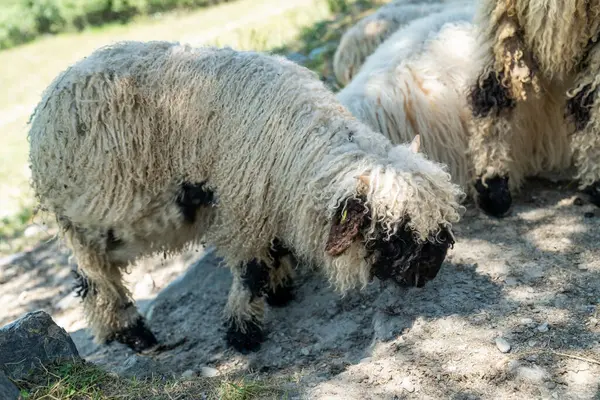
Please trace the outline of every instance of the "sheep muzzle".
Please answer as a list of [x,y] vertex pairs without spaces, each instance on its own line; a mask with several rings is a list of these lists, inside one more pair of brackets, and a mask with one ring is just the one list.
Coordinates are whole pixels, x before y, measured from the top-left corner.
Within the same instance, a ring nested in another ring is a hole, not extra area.
[[416,241],[411,231],[405,227],[401,227],[390,239],[380,238],[372,242],[367,249],[372,257],[372,274],[381,280],[391,279],[400,286],[411,286],[422,287],[429,281],[436,277],[447,254],[448,249],[452,247],[454,243],[453,236],[447,228],[441,228],[437,235],[432,235],[425,243]]

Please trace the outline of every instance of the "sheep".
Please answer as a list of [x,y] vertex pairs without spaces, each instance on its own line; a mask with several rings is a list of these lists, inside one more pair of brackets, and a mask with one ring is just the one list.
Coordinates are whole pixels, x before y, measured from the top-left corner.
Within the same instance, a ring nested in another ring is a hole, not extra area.
[[453,180],[469,195],[473,195],[471,183],[472,167],[468,154],[468,135],[467,126],[470,119],[465,95],[469,76],[470,65],[474,52],[475,40],[473,32],[472,21],[475,12],[473,6],[446,5],[445,10],[416,19],[397,31],[379,46],[375,52],[367,58],[361,70],[346,87],[337,93],[336,98],[359,120],[387,137],[395,144],[407,143],[418,136],[422,140],[423,151],[429,158],[448,166]]
[[373,13],[361,19],[353,26],[344,33],[334,55],[333,64],[334,74],[339,84],[345,87],[359,71],[366,58],[373,53],[378,46],[401,27],[413,20],[442,10],[449,4],[459,3],[470,4],[469,0],[395,0],[382,6]]
[[446,167],[427,159],[408,145],[394,146],[388,139],[361,123],[344,108],[313,72],[279,56],[214,47],[195,47],[171,42],[124,42],[102,47],[58,75],[45,91],[32,116],[29,134],[32,183],[40,208],[56,215],[60,234],[73,253],[84,288],[82,292],[85,315],[98,344],[115,340],[139,351],[157,346],[158,342],[122,282],[123,269],[141,257],[157,253],[174,254],[192,243],[209,244],[232,272],[233,280],[224,312],[226,344],[243,353],[257,350],[264,339],[265,300],[270,306],[283,306],[293,298],[293,275],[297,264],[319,268],[338,293],[364,287],[375,278],[420,288],[435,277],[455,240],[451,225],[460,220],[462,191],[452,182]]
[[512,193],[519,191],[526,177],[546,172],[568,172],[571,168],[580,190],[590,194],[591,202],[600,206],[600,117],[598,113],[598,92],[600,65],[600,49],[596,44],[600,30],[600,0],[574,0],[567,2],[558,2],[551,0],[482,0],[476,18],[476,48],[467,97],[472,120],[469,129],[469,151],[473,164],[479,205],[486,213],[501,218],[509,213],[512,202]]

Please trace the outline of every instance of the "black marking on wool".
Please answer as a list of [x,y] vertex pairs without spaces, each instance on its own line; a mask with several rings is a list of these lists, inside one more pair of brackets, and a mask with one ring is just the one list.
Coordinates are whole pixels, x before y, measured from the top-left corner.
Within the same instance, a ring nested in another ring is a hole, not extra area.
[[113,250],[123,245],[124,242],[120,239],[116,237],[113,229],[109,229],[107,232],[106,247],[108,251]]
[[468,94],[468,101],[471,107],[474,117],[481,118],[491,115],[494,117],[498,117],[502,111],[515,109],[516,104],[515,100],[511,98],[508,89],[501,84],[504,78],[504,73],[497,74],[492,72],[481,82],[472,86]]
[[481,178],[478,178],[474,185],[479,195],[478,200],[479,207],[487,214],[496,217],[503,217],[507,213],[511,206],[512,202],[512,198],[508,184],[509,178],[507,177],[496,176],[486,180],[487,186],[486,188],[483,184]]
[[[431,237],[425,242],[417,242],[412,231],[406,226],[408,218],[397,232],[388,239],[379,234],[377,238],[367,244],[367,257],[372,257],[372,275],[381,280],[393,279],[398,284],[402,286],[411,286],[422,287],[429,281],[433,280],[437,275],[447,254],[448,249],[453,247],[454,240],[447,228],[440,227],[440,230],[436,237]],[[378,230],[382,232],[383,227],[379,225]]]
[[191,183],[185,182],[181,184],[181,192],[177,199],[177,204],[181,211],[186,222],[191,224],[195,223],[197,210],[201,207],[214,205],[214,193],[206,187],[206,181],[198,183]]
[[258,350],[261,344],[264,340],[264,334],[261,323],[256,319],[254,318],[246,322],[245,334],[238,325],[235,319],[230,319],[227,324],[228,325],[225,339],[228,345],[243,354],[247,354],[250,352]]
[[116,332],[111,335],[106,341],[107,344],[116,341],[126,345],[135,351],[141,352],[159,343],[154,335],[146,325],[145,320],[140,316],[131,326]]
[[254,259],[246,264],[241,277],[244,284],[251,293],[251,301],[257,298],[266,296],[269,304],[276,305],[282,305],[293,298],[291,279],[288,279],[283,287],[275,291],[270,290],[270,274],[281,267],[281,258],[288,256],[292,257],[291,251],[282,244],[280,240],[276,238],[273,243],[269,253],[273,260],[273,264],[271,268],[264,262]]
[[572,98],[567,101],[566,108],[566,113],[565,117],[569,119],[574,123],[576,131],[582,131],[587,125],[591,118],[591,110],[595,101],[598,89],[597,87],[591,90],[591,84],[587,84]]
[[264,262],[254,259],[246,264],[241,277],[244,284],[247,287],[251,294],[251,302],[258,297],[263,297],[266,293],[267,286],[269,282],[269,268]]
[[74,276],[75,283],[72,289],[75,291],[75,296],[85,299],[91,291],[91,294],[94,295],[96,294],[96,289],[92,282],[90,282],[86,275],[82,272],[77,270],[78,269],[73,269],[72,272]]

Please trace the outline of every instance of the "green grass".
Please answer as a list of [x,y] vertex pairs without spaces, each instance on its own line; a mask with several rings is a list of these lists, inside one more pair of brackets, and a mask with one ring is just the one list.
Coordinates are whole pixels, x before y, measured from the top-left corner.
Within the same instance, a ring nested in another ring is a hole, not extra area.
[[212,378],[168,379],[157,377],[145,380],[130,378],[125,378],[109,373],[90,363],[82,362],[67,362],[62,364],[50,366],[45,370],[32,375],[27,379],[15,382],[20,389],[22,397],[27,400],[57,399],[66,400],[100,400],[119,399],[123,400],[200,399],[242,400],[263,399],[286,399],[289,395],[289,389],[285,389],[288,382],[281,380],[263,380],[256,377],[229,376]]

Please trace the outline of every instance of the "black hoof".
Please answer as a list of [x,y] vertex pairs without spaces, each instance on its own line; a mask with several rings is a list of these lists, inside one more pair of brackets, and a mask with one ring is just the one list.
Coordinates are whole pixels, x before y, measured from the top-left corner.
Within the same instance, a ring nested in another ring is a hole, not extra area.
[[115,333],[107,339],[107,343],[114,341],[122,343],[139,353],[159,343],[153,333],[148,329],[142,317],[140,317],[133,325],[120,331]]
[[264,338],[264,334],[260,325],[253,321],[248,322],[246,325],[246,332],[243,333],[235,321],[231,320],[228,325],[229,325],[227,330],[226,337],[227,344],[242,354],[246,354],[258,350]]
[[590,198],[589,199],[591,203],[599,207],[600,207],[600,181],[597,181],[583,190],[584,193],[588,194]]
[[508,212],[512,203],[512,197],[508,185],[508,177],[503,177],[497,176],[486,180],[487,187],[484,186],[480,177],[475,183],[475,188],[479,194],[478,201],[479,207],[487,214],[496,217],[504,217]]
[[273,307],[281,307],[285,306],[291,302],[295,297],[292,284],[288,283],[283,286],[277,287],[275,291],[271,291],[271,290],[266,293],[266,300],[269,305]]

